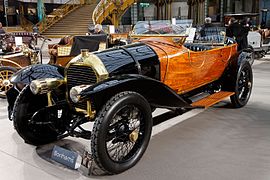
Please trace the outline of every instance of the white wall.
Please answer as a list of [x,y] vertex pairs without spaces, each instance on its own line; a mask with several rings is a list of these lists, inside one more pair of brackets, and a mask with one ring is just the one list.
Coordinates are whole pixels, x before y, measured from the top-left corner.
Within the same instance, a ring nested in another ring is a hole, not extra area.
[[179,15],[179,7],[181,8],[181,12],[180,16],[184,17],[182,16],[187,17],[188,15],[188,7],[187,2],[172,2],[172,17],[178,17]]
[[155,16],[156,9],[155,11],[156,7],[154,4],[150,4],[150,6],[149,7],[145,7],[144,10],[144,16],[147,17],[151,17]]
[[[186,17],[188,16],[188,6],[186,2],[172,2],[172,17],[178,17],[179,15],[179,7],[181,7],[181,15],[179,16]],[[155,16],[155,14],[156,10],[157,12],[156,7],[154,4],[150,4],[150,6],[145,8],[144,9],[144,16],[147,17],[151,17]]]

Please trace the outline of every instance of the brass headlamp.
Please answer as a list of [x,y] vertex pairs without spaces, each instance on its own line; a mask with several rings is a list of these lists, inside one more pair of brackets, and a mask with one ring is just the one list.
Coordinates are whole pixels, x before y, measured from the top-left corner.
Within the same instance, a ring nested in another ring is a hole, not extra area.
[[30,85],[30,88],[33,94],[43,94],[47,93],[56,88],[65,83],[66,82],[62,79],[52,78],[46,78],[44,79],[40,79],[32,81]]
[[71,88],[70,93],[70,99],[75,103],[79,102],[81,98],[80,93],[87,88],[91,86],[92,85],[79,85],[81,86],[76,86]]

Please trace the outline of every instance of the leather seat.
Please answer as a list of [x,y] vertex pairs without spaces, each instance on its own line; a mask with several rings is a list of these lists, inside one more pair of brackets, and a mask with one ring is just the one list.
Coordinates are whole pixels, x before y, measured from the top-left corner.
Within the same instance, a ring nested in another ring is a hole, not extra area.
[[184,46],[189,49],[193,51],[203,51],[213,49],[209,46],[203,45],[204,44],[199,44],[185,43]]

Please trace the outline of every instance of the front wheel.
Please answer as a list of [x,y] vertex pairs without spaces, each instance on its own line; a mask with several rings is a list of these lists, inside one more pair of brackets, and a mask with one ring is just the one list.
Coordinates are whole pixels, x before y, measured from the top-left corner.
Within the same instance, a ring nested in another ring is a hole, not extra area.
[[240,65],[239,70],[238,68],[237,76],[234,89],[235,93],[234,95],[230,97],[232,103],[234,107],[238,108],[242,107],[246,105],[250,97],[252,89],[253,83],[253,77],[252,70],[251,66],[249,62],[244,62],[244,63]]
[[[28,85],[21,92],[16,100],[13,112],[13,120],[14,126],[18,133],[25,141],[27,143],[35,145],[40,145],[49,143],[57,140],[57,137],[65,131],[64,122],[68,120],[67,109],[61,109],[61,113],[59,115],[59,110],[55,109],[56,110],[47,110],[46,106],[48,105],[48,101],[47,94],[37,95],[33,95]],[[38,115],[36,114],[39,110],[44,109]],[[35,113],[35,118],[33,117]]]
[[151,108],[147,101],[139,94],[134,92],[126,91],[115,95],[108,101],[100,111],[95,121],[91,138],[91,147],[94,159],[98,166],[107,173],[114,174],[120,173],[134,166],[140,159],[144,153],[148,145],[151,136],[152,126]]

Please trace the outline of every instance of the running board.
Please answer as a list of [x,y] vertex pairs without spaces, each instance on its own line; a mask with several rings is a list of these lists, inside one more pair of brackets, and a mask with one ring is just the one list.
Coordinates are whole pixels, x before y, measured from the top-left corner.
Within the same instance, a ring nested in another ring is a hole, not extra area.
[[231,96],[235,94],[234,92],[223,91],[219,91],[219,92],[212,94],[204,98],[192,103],[191,105],[195,108],[207,108],[225,99],[226,98]]

